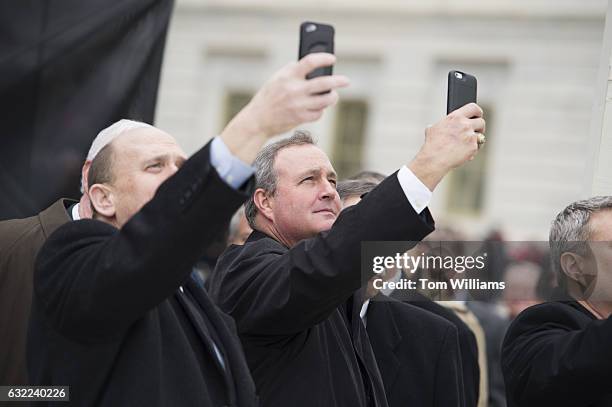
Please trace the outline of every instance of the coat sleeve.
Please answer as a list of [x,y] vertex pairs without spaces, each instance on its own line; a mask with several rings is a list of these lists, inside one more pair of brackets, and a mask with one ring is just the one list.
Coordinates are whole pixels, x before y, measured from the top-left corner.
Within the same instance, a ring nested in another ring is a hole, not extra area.
[[196,260],[201,256],[204,248],[220,234],[235,211],[248,196],[227,186],[209,163],[209,144],[187,161],[177,173],[161,185],[153,199],[148,203],[119,230],[107,224],[94,220],[82,220],[65,224],[52,234],[37,257],[34,286],[36,298],[50,322],[61,332],[68,335],[101,336],[124,329],[174,292],[188,277]]
[[581,327],[572,311],[577,314],[571,307],[558,303],[548,303],[532,307],[520,314],[510,327],[504,341],[502,355],[502,368],[509,398],[522,405],[586,406],[594,403],[610,392],[610,378],[612,374],[612,319],[591,321],[585,327]]
[[304,240],[289,250],[272,239],[266,238],[252,242],[223,256],[213,274],[210,292],[220,308],[234,317],[240,334],[263,335],[287,335],[299,332],[316,324],[327,318],[332,311],[373,275],[372,270],[361,273],[361,243],[365,241],[419,241],[433,230],[433,222],[428,210],[418,216],[404,194],[396,176],[390,176],[371,192],[358,204],[343,211],[329,232],[320,234],[311,239]]

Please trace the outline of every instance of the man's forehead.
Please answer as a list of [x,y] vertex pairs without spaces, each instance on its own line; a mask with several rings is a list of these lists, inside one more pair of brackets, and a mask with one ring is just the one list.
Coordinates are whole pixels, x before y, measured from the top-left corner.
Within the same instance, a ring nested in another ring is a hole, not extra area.
[[334,170],[325,152],[315,145],[307,144],[309,145],[302,145],[286,147],[278,152],[275,161],[275,167],[277,171],[290,174],[298,174],[313,170],[324,170],[332,173]]
[[156,128],[138,128],[129,130],[116,139],[112,142],[115,154],[121,155],[124,152],[130,155],[140,155],[144,156],[154,154],[179,154],[184,156],[184,153],[174,138],[168,134]]
[[605,209],[594,213],[590,216],[589,223],[589,228],[591,231],[591,239],[595,240],[599,240],[612,241],[612,208],[610,209]]

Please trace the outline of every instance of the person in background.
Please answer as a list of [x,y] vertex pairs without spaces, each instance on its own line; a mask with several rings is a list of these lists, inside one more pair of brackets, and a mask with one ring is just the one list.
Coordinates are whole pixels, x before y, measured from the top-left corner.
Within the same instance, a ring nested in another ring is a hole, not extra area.
[[543,302],[537,291],[537,287],[542,275],[542,271],[540,266],[534,263],[528,262],[511,263],[507,268],[504,274],[504,280],[506,284],[503,294],[503,302],[508,312],[509,319],[513,320],[523,311],[529,307]]
[[[383,295],[373,286],[373,279],[380,277],[375,275],[368,284],[360,316],[367,329],[368,336],[381,374],[389,407],[418,406],[465,406],[464,387],[457,329],[452,323],[443,318],[424,310]],[[358,203],[364,195],[372,191],[380,181],[374,181],[356,179],[339,182],[337,190],[343,203],[343,210]],[[394,279],[393,275],[384,275],[385,280]],[[398,274],[402,272],[395,269],[386,271]]]
[[252,228],[249,226],[248,221],[245,215],[245,210],[243,206],[235,213],[231,220],[229,229],[228,244],[242,245],[247,239],[252,232]]
[[314,144],[309,135],[299,133],[265,147],[255,160],[257,189],[246,204],[246,216],[254,231],[243,246],[230,246],[221,257],[210,279],[210,294],[219,307],[234,318],[263,405],[322,406],[387,406],[384,388],[368,338],[359,315],[363,301],[359,288],[371,277],[371,273],[360,274],[361,241],[397,240],[418,241],[433,230],[433,221],[427,208],[432,191],[449,171],[476,155],[485,125],[480,106],[468,104],[445,117],[427,130],[425,142],[413,160],[388,177],[357,204],[340,213],[341,205],[336,188],[337,176],[326,154]]
[[609,379],[612,374],[612,317],[612,249],[612,196],[600,196],[572,203],[560,212],[553,221],[550,230],[549,240],[552,270],[556,273],[558,286],[554,296],[556,300],[529,307],[520,313],[511,324],[505,337],[502,352],[502,369],[504,374],[509,407],[526,406],[591,407],[612,405],[612,385]]

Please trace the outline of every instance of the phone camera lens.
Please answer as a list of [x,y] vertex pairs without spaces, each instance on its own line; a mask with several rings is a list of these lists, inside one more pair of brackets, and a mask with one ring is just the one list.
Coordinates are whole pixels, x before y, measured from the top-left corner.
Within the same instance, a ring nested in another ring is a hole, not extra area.
[[318,27],[314,24],[308,24],[305,29],[306,32],[311,33],[309,32],[314,32],[317,28]]
[[458,79],[462,79],[463,77],[462,73],[458,72],[455,72],[455,77]]

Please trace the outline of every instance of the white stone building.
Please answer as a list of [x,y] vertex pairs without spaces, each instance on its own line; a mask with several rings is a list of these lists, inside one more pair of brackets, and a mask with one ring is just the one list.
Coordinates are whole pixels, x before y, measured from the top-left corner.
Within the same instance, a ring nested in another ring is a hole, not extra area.
[[334,24],[336,31],[335,47],[339,61],[334,70],[352,78],[351,88],[341,91],[341,103],[316,124],[308,126],[344,176],[360,167],[389,173],[410,160],[423,140],[423,128],[445,114],[447,72],[454,68],[477,75],[479,101],[486,109],[488,121],[488,143],[479,158],[443,182],[435,192],[431,208],[439,222],[455,225],[475,238],[491,227],[499,227],[512,239],[546,239],[551,219],[569,202],[582,197],[584,186],[592,181],[586,172],[587,142],[606,11],[605,0],[380,0],[326,1],[284,0],[177,0],[168,37],[157,111],[157,125],[176,136],[188,152],[192,152],[220,130],[228,116],[278,68],[297,56],[298,31],[301,21],[319,21]]

